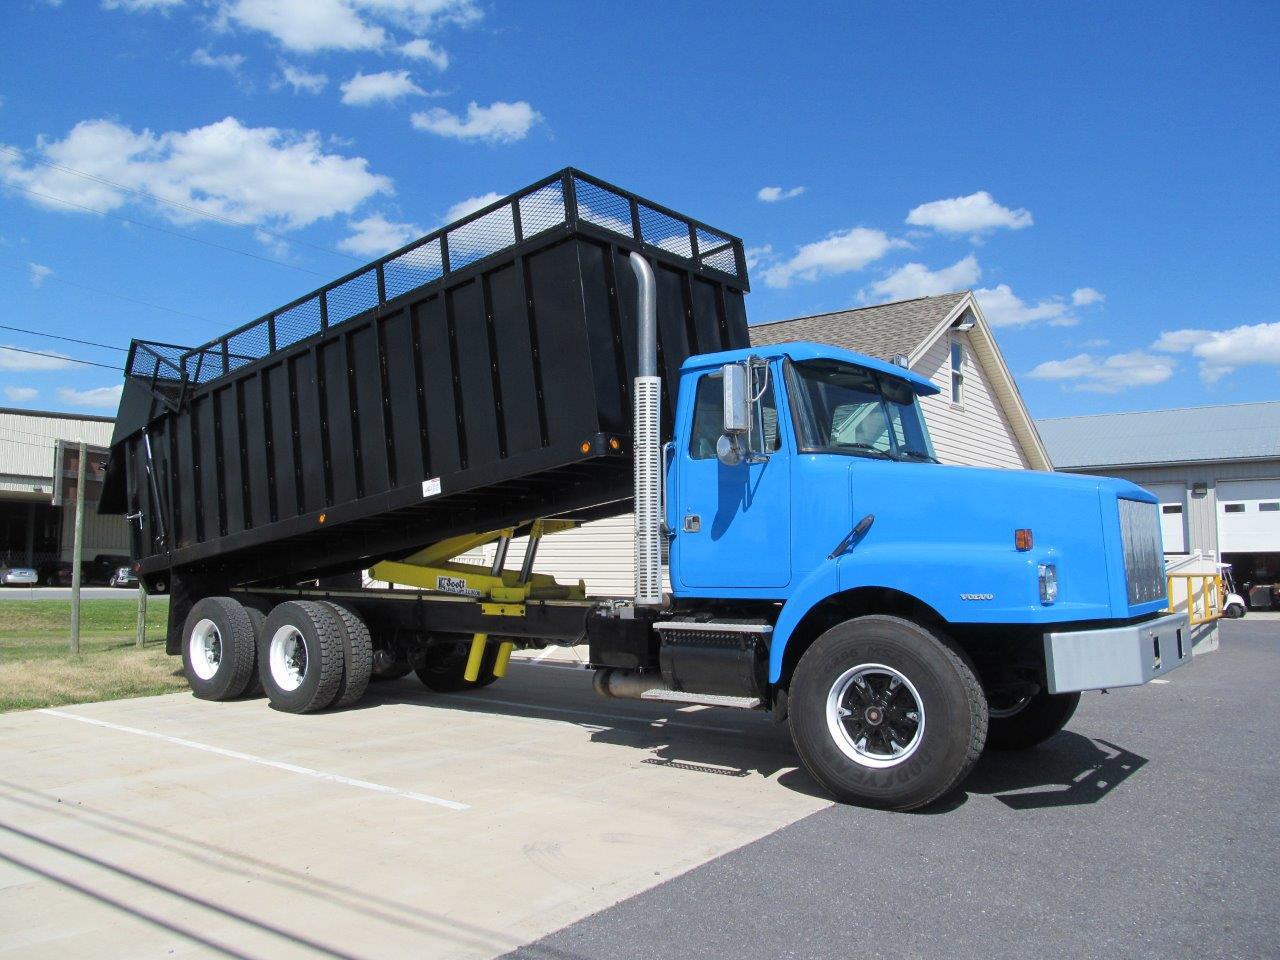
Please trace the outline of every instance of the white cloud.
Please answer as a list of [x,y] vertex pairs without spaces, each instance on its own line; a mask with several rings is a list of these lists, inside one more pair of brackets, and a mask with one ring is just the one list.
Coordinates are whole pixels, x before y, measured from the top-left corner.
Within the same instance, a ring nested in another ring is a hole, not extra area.
[[786,189],[776,186],[767,186],[760,189],[757,193],[757,197],[760,201],[772,203],[797,197],[804,193],[806,187],[800,186]]
[[273,88],[278,89],[286,85],[290,86],[295,93],[303,93],[318,94],[324,89],[328,82],[327,75],[317,72],[309,72],[296,66],[281,62],[280,66],[281,74],[273,84]]
[[1095,349],[1107,346],[1110,344],[1110,340],[1106,338],[1094,338],[1085,341],[1081,346],[1087,350],[1091,349]]
[[744,252],[746,263],[748,270],[754,270],[760,265],[772,262],[774,259],[774,253],[772,245],[766,244],[759,246],[746,248]]
[[468,106],[465,118],[456,115],[441,107],[413,114],[410,120],[416,129],[461,140],[476,140],[494,143],[514,142],[523,139],[534,124],[543,118],[526,101],[508,102],[498,101],[483,107],[472,101]]
[[1213,383],[1242,366],[1259,365],[1280,367],[1280,321],[1239,326],[1223,330],[1185,329],[1164,332],[1152,346],[1154,350],[1173,353],[1188,353],[1200,362],[1199,375],[1204,382]]
[[1043,320],[1054,326],[1071,326],[1078,323],[1078,319],[1070,311],[1066,303],[1059,298],[1044,298],[1031,305],[1016,296],[1007,284],[1000,284],[994,288],[983,288],[975,290],[975,294],[986,317],[993,327],[1021,327]]
[[64,403],[76,406],[107,408],[114,408],[118,407],[122,391],[122,384],[117,386],[92,388],[81,390],[70,388],[58,388],[57,393],[58,399]]
[[353,231],[351,235],[338,242],[339,248],[357,255],[376,257],[398,248],[413,240],[425,235],[426,230],[411,223],[401,223],[391,222],[381,215],[375,214],[358,221],[350,221],[347,226]]
[[1001,205],[985,190],[967,196],[933,201],[922,204],[912,209],[905,220],[910,225],[929,227],[946,234],[977,234],[1001,228],[1016,230],[1031,226],[1033,222],[1031,213],[1025,209],[1011,209]]
[[240,54],[221,54],[217,55],[211,54],[204,48],[199,48],[193,52],[190,61],[193,65],[224,70],[233,75],[238,75],[240,67],[244,64],[246,57]]
[[414,95],[423,95],[427,93],[413,81],[407,70],[389,71],[367,74],[359,71],[349,80],[341,84],[342,95],[341,102],[348,105],[365,106],[380,102],[393,102],[403,97]]
[[54,270],[45,265],[32,262],[28,264],[29,268],[29,277],[31,284],[34,288],[40,288],[47,277],[54,275]]
[[70,359],[50,351],[44,351],[40,353],[24,352],[26,348],[15,348],[11,346],[0,346],[0,370],[17,371],[28,371],[64,369],[71,365]]
[[500,199],[505,195],[492,191],[487,193],[467,198],[452,205],[446,213],[445,218],[446,223],[458,220]]
[[[270,127],[251,128],[230,117],[203,127],[157,134],[147,130],[137,132],[108,120],[81,121],[62,141],[38,140],[37,151],[46,160],[218,215],[278,228],[298,228],[340,213],[349,213],[374,194],[394,192],[389,178],[369,172],[366,159],[325,152],[318,132],[297,133]],[[0,181],[57,197],[100,211],[114,210],[131,203],[149,203],[114,186],[41,164],[24,165],[10,154],[0,152]],[[165,203],[153,209],[176,223],[191,220],[194,216]],[[33,197],[31,203],[66,212],[67,206]]]
[[[130,12],[165,11],[183,4],[184,0],[102,0],[102,9],[113,10],[118,9]],[[56,6],[61,4],[61,0],[55,3],[50,0],[51,4]]]
[[1039,364],[1028,374],[1029,378],[1062,382],[1067,389],[1084,392],[1115,393],[1132,387],[1149,386],[1165,382],[1172,376],[1175,366],[1174,361],[1139,350],[1103,357],[1096,357],[1087,353],[1081,353],[1067,359],[1050,361]]
[[10,400],[14,402],[26,402],[35,399],[39,392],[35,388],[25,387],[6,386],[4,389],[5,396]]
[[402,29],[422,34],[448,24],[470,24],[483,16],[474,0],[216,0],[218,5],[215,23],[225,28],[233,26],[267,33],[288,50],[310,54],[322,50],[385,50],[393,45],[391,29]]
[[971,254],[950,266],[932,271],[922,264],[913,262],[896,269],[883,279],[871,285],[871,289],[875,294],[888,300],[904,300],[936,295],[970,288],[982,274],[975,255]]
[[791,259],[766,268],[763,275],[767,286],[779,288],[789,286],[793,280],[814,281],[821,277],[856,271],[879,259],[892,249],[908,246],[907,242],[887,236],[883,231],[862,227],[834,233],[822,240],[801,246]]
[[1088,287],[1083,287],[1075,290],[1072,295],[1072,304],[1076,306],[1087,306],[1104,302],[1106,298],[1104,294],[1094,288]]
[[399,52],[407,57],[428,62],[438,70],[443,71],[449,66],[449,55],[426,38],[416,38],[398,47]]

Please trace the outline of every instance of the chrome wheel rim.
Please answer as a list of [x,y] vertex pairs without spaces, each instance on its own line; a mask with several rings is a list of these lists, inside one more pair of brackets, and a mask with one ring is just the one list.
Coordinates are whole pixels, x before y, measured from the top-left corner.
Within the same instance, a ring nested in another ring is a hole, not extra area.
[[922,741],[925,728],[925,713],[922,699],[912,682],[898,670],[882,664],[870,663],[852,667],[840,675],[830,688],[826,708],[829,731],[838,748],[853,761],[863,766],[881,769],[901,764],[914,754]]
[[306,675],[308,656],[306,642],[301,632],[295,627],[286,625],[279,628],[272,636],[269,647],[269,668],[273,682],[283,691],[290,692],[297,689],[303,681]]
[[189,641],[189,660],[192,670],[199,679],[207,681],[214,677],[220,664],[222,652],[222,643],[220,633],[216,625],[207,618],[199,621],[193,629]]

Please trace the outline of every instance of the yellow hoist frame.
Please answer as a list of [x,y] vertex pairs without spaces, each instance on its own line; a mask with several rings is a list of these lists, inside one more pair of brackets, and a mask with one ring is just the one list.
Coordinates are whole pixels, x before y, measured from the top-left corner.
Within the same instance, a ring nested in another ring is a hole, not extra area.
[[[532,573],[532,568],[541,539],[545,535],[575,528],[579,525],[576,521],[540,519],[530,525],[525,555],[520,570],[508,570],[505,566],[510,544],[515,535],[515,526],[450,538],[428,547],[402,560],[382,562],[371,567],[370,575],[374,579],[476,600],[485,616],[524,617],[528,600],[584,600],[586,594],[583,580],[574,585],[561,584],[549,575]],[[472,682],[478,679],[489,636],[487,632],[477,632],[473,636],[463,678]],[[490,543],[497,543],[492,564],[488,566],[459,562],[455,558]],[[504,677],[514,645],[511,641],[502,641],[492,670],[495,677]]]

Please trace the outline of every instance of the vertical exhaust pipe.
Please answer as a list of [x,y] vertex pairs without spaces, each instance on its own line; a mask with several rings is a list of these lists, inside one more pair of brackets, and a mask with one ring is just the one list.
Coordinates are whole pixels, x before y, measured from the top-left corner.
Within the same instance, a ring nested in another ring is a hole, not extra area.
[[638,375],[634,381],[634,569],[635,603],[639,606],[657,606],[662,604],[661,540],[661,473],[662,465],[660,423],[661,380],[657,375],[657,347],[656,284],[653,270],[644,257],[634,251],[628,256],[638,283]]

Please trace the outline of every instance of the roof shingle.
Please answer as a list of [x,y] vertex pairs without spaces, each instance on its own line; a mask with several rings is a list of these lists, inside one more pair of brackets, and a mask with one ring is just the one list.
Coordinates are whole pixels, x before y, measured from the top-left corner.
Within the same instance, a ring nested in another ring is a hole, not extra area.
[[958,292],[754,325],[748,329],[754,345],[767,345],[798,340],[809,340],[828,343],[866,355],[890,361],[895,354],[910,356],[967,294]]

